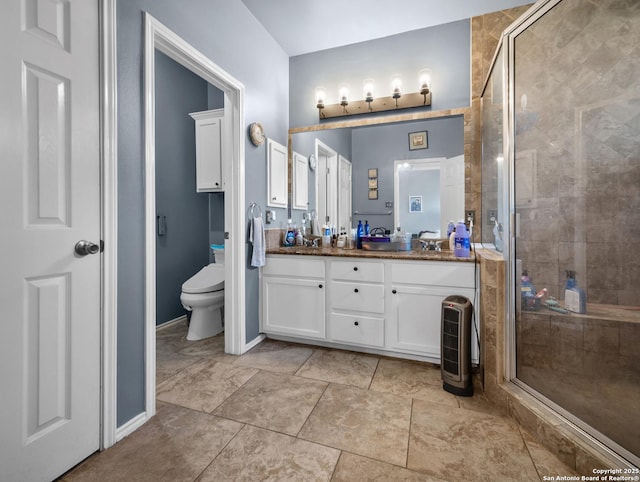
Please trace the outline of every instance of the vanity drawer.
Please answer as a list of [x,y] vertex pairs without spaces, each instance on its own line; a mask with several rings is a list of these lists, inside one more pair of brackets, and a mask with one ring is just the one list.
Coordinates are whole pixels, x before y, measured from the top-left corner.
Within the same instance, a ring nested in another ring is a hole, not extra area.
[[329,322],[330,336],[332,340],[342,342],[379,347],[384,347],[384,319],[372,317],[353,315],[347,314],[331,313]]
[[355,311],[363,311],[375,313],[384,313],[384,286],[377,284],[354,283],[346,282],[332,281],[330,284],[331,309],[341,309]]
[[290,255],[275,256],[271,255],[266,257],[266,263],[262,270],[263,276],[290,276],[302,278],[324,278],[325,272],[325,263],[323,259],[309,259],[310,257]]
[[393,263],[391,267],[391,276],[393,285],[397,283],[416,285],[447,286],[452,287],[474,288],[474,264],[467,262],[462,263],[458,262],[424,262],[420,263]]
[[384,282],[384,264],[381,262],[368,262],[356,259],[348,261],[331,261],[331,275],[333,279],[353,281]]

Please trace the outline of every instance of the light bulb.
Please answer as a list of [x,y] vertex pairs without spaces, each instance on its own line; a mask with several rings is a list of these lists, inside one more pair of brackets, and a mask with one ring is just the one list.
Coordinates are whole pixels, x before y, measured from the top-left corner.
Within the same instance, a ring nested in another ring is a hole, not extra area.
[[316,104],[317,108],[324,108],[324,106],[326,98],[326,92],[324,88],[322,87],[316,87],[315,92],[316,101],[317,105]]
[[349,99],[348,101],[349,95],[349,88],[348,84],[341,84],[339,87],[339,96],[340,104],[344,106],[348,105]]
[[364,85],[363,90],[364,98],[366,102],[372,102],[374,98],[374,80],[372,79],[365,79],[363,83]]
[[402,82],[400,76],[395,75],[392,79],[391,85],[392,89],[392,97],[396,99],[400,97],[401,97],[401,90]]
[[420,93],[424,95],[430,93],[431,79],[431,69],[422,69],[419,73],[419,77]]

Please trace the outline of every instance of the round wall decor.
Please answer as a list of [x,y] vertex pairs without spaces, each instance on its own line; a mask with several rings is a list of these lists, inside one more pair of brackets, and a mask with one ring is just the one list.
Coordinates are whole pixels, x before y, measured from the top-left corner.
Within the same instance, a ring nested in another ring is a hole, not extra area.
[[250,124],[249,131],[251,141],[255,146],[259,146],[263,144],[265,140],[265,134],[262,126],[259,122],[255,122]]

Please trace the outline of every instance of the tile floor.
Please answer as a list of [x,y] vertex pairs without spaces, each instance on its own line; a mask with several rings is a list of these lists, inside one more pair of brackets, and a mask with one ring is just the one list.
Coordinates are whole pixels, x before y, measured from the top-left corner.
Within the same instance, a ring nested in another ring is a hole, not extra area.
[[61,481],[261,481],[266,480],[333,481],[398,480],[437,481],[488,480],[518,481],[541,480],[544,475],[576,475],[479,394],[471,398],[457,397],[442,390],[439,369],[429,364],[267,340],[241,357],[225,355],[223,335],[198,342],[186,342],[186,322],[157,332],[157,415],[144,426],[108,450],[93,456],[62,477]]

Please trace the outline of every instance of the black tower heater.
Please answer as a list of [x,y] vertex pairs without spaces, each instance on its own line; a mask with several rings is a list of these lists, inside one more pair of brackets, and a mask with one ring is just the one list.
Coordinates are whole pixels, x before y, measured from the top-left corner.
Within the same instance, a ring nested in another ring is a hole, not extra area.
[[459,396],[473,396],[473,387],[471,369],[471,328],[472,304],[466,297],[454,295],[446,298],[442,304],[441,372],[444,390]]

